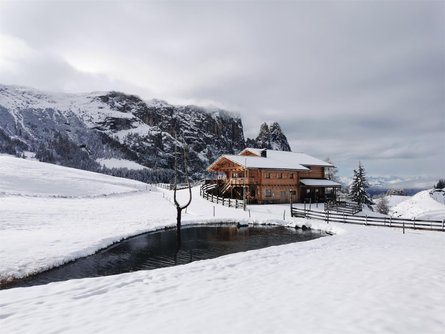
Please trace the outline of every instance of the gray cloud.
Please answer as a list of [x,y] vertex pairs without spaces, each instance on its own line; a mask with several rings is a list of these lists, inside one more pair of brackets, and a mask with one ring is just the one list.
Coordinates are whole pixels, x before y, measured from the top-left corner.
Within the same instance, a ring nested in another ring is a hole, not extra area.
[[[255,136],[262,121],[279,121],[294,150],[307,152],[322,157],[329,156],[339,165],[341,174],[349,174],[361,159],[370,174],[387,174],[440,176],[445,168],[445,48],[445,3],[436,1],[384,2],[154,2],[0,2],[0,81],[53,90],[81,91],[114,89],[138,94],[145,98],[162,98],[174,103],[212,104],[241,112],[247,136]],[[8,40],[8,51],[2,51]]]

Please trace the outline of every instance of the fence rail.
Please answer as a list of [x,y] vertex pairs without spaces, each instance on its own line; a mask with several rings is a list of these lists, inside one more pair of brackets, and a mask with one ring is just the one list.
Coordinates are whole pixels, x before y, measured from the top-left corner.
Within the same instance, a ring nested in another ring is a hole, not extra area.
[[209,193],[208,189],[209,190],[215,188],[210,184],[205,184],[200,187],[200,196],[212,202],[217,204],[221,204],[224,206],[232,207],[237,208],[243,208],[243,204],[244,204],[242,200],[227,198],[222,197]]
[[291,208],[291,217],[297,217],[310,218],[324,221],[327,223],[334,222],[363,225],[372,226],[381,226],[407,229],[428,230],[445,232],[445,220],[424,220],[400,218],[386,217],[356,216],[344,213],[335,213],[328,211],[320,211],[308,210],[292,207]]
[[[158,183],[154,185],[156,186],[167,190],[174,190],[174,184],[164,183]],[[177,184],[177,190],[187,189],[188,187],[187,183]],[[196,183],[191,185],[192,187],[196,185],[201,183],[199,182]]]

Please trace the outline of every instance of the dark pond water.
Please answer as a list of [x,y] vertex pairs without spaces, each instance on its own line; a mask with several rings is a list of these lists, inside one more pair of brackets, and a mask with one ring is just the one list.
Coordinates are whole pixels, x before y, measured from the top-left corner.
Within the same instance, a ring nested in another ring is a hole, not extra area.
[[319,232],[309,230],[305,231],[282,227],[243,227],[239,228],[234,225],[207,225],[201,226],[183,227],[179,236],[175,229],[146,233],[123,241],[107,248],[91,256],[85,257],[56,268],[9,284],[1,288],[7,288],[45,284],[52,282],[79,278],[103,276],[142,270],[148,270],[188,263],[199,260],[215,258],[223,255],[290,243],[306,241],[327,235]]

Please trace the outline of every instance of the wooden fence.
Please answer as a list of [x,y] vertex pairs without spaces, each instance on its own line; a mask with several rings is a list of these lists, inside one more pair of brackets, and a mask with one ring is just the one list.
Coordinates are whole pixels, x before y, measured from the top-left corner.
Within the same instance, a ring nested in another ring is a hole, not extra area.
[[224,206],[232,207],[237,208],[243,208],[244,204],[242,200],[227,198],[222,197],[209,193],[208,189],[209,190],[213,188],[211,184],[205,184],[200,187],[200,196],[212,202],[217,204],[221,204]]
[[362,206],[357,203],[350,202],[344,201],[329,201],[325,203],[324,208],[325,211],[336,211],[340,213],[344,213],[346,214],[353,215],[361,211],[362,211]]
[[[167,190],[174,190],[174,184],[164,183],[158,183],[154,185],[156,186]],[[177,184],[177,190],[187,189],[188,187],[187,183]],[[197,182],[193,184],[191,184],[191,187],[193,187],[199,184],[201,184],[201,182]]]
[[445,220],[423,220],[402,218],[386,217],[358,216],[351,215],[344,213],[335,213],[328,211],[320,211],[308,210],[292,207],[291,208],[291,217],[297,217],[310,218],[324,221],[327,223],[334,222],[363,225],[372,226],[380,226],[400,228],[406,229],[405,228],[421,230],[428,230],[445,232]]
[[162,188],[168,190],[172,190],[174,189],[174,185],[173,184],[163,183],[159,183],[155,184],[157,187]]

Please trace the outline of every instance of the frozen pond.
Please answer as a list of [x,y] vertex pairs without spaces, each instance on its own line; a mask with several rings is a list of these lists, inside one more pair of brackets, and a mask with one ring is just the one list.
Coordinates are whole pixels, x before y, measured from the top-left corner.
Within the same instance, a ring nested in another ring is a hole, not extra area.
[[238,227],[234,225],[218,225],[191,226],[184,226],[178,236],[176,229],[165,230],[147,233],[119,242],[93,255],[79,259],[64,265],[4,286],[6,288],[44,284],[71,279],[111,275],[141,270],[148,270],[165,267],[184,264],[199,260],[215,258],[223,255],[290,243],[306,241],[327,235],[318,231],[304,231],[291,228],[272,226]]

